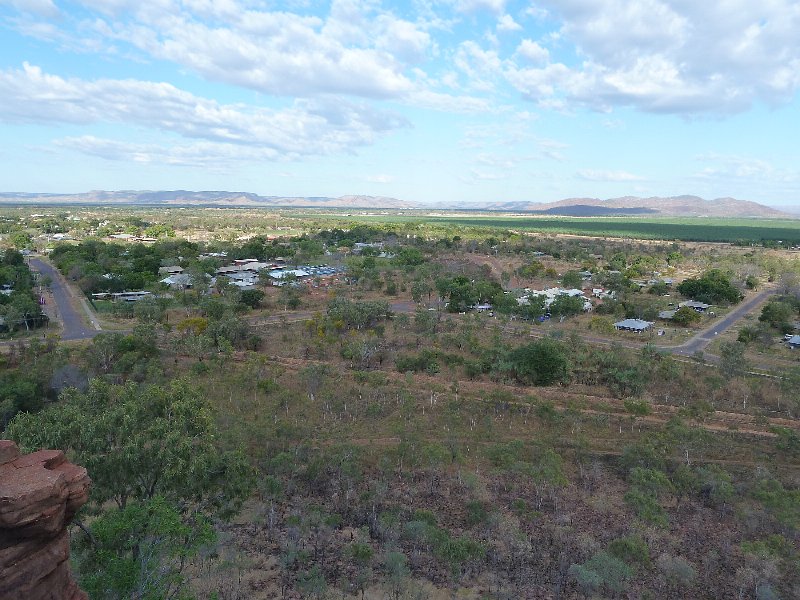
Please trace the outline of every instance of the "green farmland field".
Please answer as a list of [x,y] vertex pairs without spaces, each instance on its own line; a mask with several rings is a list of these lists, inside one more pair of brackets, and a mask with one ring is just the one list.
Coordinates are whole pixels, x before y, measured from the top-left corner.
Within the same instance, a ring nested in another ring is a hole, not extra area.
[[475,227],[519,231],[569,234],[624,238],[718,242],[767,243],[800,244],[800,219],[695,218],[611,217],[539,217],[481,214],[475,215],[431,216],[426,214],[410,212],[406,214],[392,215],[324,215],[328,218],[341,219],[356,223],[403,223],[425,225]]

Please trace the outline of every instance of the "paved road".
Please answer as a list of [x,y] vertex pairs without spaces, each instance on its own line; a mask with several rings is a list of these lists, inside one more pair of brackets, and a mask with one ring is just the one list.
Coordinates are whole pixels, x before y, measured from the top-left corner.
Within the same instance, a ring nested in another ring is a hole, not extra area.
[[40,272],[42,276],[49,276],[52,281],[50,288],[57,307],[58,319],[62,325],[61,340],[70,340],[89,339],[100,333],[98,324],[93,320],[93,326],[86,325],[87,318],[94,320],[93,316],[80,314],[74,305],[82,304],[85,300],[75,297],[64,279],[58,271],[48,263],[38,258],[31,258],[29,262],[32,269]]
[[[680,345],[670,346],[654,344],[655,348],[661,351],[678,355],[692,357],[696,352],[704,350],[717,336],[726,331],[759,305],[772,295],[776,294],[777,290],[773,288],[765,290],[753,296],[740,304],[723,317],[715,320],[707,327],[697,333],[688,340]],[[586,342],[604,345],[616,345],[633,349],[642,348],[646,342],[653,343],[659,339],[648,336],[641,341],[630,339],[614,339],[581,334],[581,338]],[[548,331],[531,330],[531,335],[537,337],[545,337],[549,335]],[[706,353],[704,357],[710,362],[718,362],[718,357]]]
[[686,356],[690,356],[702,350],[712,342],[718,335],[723,333],[770,296],[778,292],[774,289],[766,289],[738,305],[725,316],[713,322],[712,325],[701,331],[679,346],[667,347],[660,347],[660,349]]

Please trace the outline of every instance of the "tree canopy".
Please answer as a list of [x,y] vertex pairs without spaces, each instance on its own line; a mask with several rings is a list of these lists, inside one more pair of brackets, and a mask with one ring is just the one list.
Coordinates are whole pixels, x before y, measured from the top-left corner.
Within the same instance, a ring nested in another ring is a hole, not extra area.
[[713,269],[706,272],[699,278],[689,278],[683,281],[677,288],[680,293],[697,301],[713,304],[727,303],[732,304],[738,303],[743,297],[741,293],[731,282],[729,277],[719,269]]
[[8,434],[24,448],[31,450],[43,447],[64,449],[72,454],[75,462],[86,467],[93,479],[92,498],[98,505],[112,500],[123,509],[130,499],[148,499],[161,496],[180,505],[190,504],[205,512],[225,513],[236,509],[249,493],[252,485],[251,469],[243,455],[237,452],[222,452],[217,448],[213,420],[207,403],[187,382],[178,381],[166,386],[110,385],[96,378],[85,393],[70,388],[63,392],[60,403],[35,414],[20,413],[9,425]]
[[565,347],[558,341],[547,338],[543,338],[517,348],[510,353],[509,360],[514,376],[523,383],[537,385],[550,385],[567,379],[569,372],[569,362],[567,358]]

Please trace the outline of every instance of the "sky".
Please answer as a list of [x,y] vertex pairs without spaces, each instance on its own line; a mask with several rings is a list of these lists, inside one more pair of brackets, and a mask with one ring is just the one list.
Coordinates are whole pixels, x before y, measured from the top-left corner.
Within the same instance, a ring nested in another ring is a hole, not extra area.
[[77,193],[92,190],[230,190],[282,196],[375,195],[422,203],[545,202],[571,197],[666,196],[685,194],[746,199],[780,207],[800,205],[800,1],[794,0],[414,0],[407,2],[282,0],[0,0],[0,191]]

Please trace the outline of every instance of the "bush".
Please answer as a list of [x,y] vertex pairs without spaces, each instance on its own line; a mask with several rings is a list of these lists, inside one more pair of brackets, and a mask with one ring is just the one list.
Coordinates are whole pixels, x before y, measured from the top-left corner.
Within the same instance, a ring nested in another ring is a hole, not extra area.
[[731,304],[739,303],[743,296],[722,271],[717,269],[713,269],[703,274],[700,278],[692,278],[684,280],[677,288],[680,293],[695,300],[712,304],[726,303]]
[[647,568],[649,567],[651,563],[648,545],[640,536],[626,536],[612,541],[609,547],[609,552],[616,557],[628,564],[639,564]]
[[569,364],[564,346],[559,341],[545,338],[517,348],[510,353],[509,360],[514,375],[521,383],[544,386],[568,380]]
[[701,316],[698,312],[691,308],[685,306],[678,309],[673,316],[673,321],[679,325],[686,326],[693,324],[701,320]]
[[633,570],[620,559],[607,552],[599,552],[583,564],[574,564],[569,568],[569,573],[576,581],[583,592],[589,595],[604,591],[614,594],[620,594],[627,586],[627,581],[633,574]]

